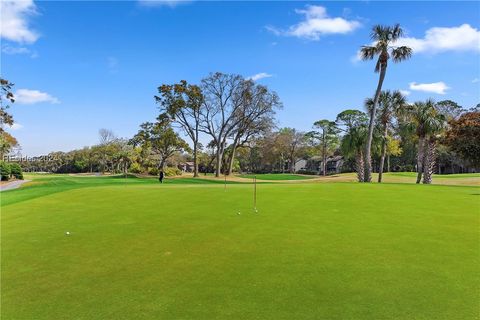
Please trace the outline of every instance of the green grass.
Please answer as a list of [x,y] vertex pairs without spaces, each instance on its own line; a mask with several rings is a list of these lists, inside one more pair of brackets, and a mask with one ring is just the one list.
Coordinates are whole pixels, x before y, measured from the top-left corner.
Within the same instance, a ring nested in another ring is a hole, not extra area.
[[246,178],[252,178],[252,179],[256,176],[257,180],[267,180],[271,181],[280,180],[303,180],[316,178],[316,176],[312,176],[293,174],[282,174],[278,173],[280,174],[247,174],[239,175],[239,177]]
[[[44,184],[1,193],[2,287],[1,320],[20,319],[303,319],[408,319],[459,320],[478,319],[480,282],[479,221],[480,190],[476,187],[341,183],[263,184],[258,186],[258,215],[252,211],[252,184],[232,184],[224,191],[223,186],[205,181],[195,184],[187,180],[173,181],[160,186],[154,179],[133,179],[97,178],[57,177],[42,178]],[[40,190],[56,184],[59,191],[41,194]]]
[[[75,176],[56,174],[41,175],[33,174],[26,174],[24,179],[31,179],[35,182],[26,189],[22,188],[6,191],[5,196],[1,197],[1,205],[7,205],[18,202],[25,201],[51,194],[68,190],[90,187],[105,186],[116,186],[129,187],[135,185],[159,185],[158,178],[154,177],[148,178],[139,178],[129,175],[126,179],[124,175],[108,176],[102,176],[98,177],[92,176]],[[176,178],[172,179],[166,178],[163,183],[166,185],[177,184],[224,184],[224,181],[203,179],[199,178]],[[227,184],[234,184],[239,182],[227,181]]]
[[[480,173],[464,173],[462,174],[434,174],[433,177],[434,181],[437,178],[453,179],[464,178],[480,178]],[[416,177],[417,176],[417,172],[390,172],[389,175],[394,176],[412,177]]]

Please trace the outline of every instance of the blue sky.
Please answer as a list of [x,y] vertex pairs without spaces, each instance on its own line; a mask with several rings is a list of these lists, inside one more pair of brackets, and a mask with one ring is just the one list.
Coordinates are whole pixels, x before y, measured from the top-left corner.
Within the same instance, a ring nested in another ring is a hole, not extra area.
[[285,107],[278,114],[278,124],[308,131],[314,121],[325,118],[334,119],[339,112],[348,108],[362,109],[362,100],[373,95],[378,75],[373,73],[374,62],[357,61],[356,53],[360,46],[368,43],[371,25],[400,23],[406,31],[405,43],[414,47],[414,56],[410,60],[397,65],[389,64],[384,89],[404,89],[410,102],[431,97],[437,100],[451,99],[468,108],[479,103],[480,37],[480,3],[474,2],[208,2],[169,3],[125,1],[110,2],[2,1],[1,62],[1,76],[15,83],[17,102],[10,109],[18,123],[11,131],[21,144],[23,153],[31,156],[59,150],[65,151],[97,143],[99,128],[109,128],[122,137],[131,137],[138,129],[140,123],[154,120],[158,111],[153,99],[157,85],[185,80],[195,83],[210,72],[237,73],[247,77],[265,73],[257,81],[277,91]]

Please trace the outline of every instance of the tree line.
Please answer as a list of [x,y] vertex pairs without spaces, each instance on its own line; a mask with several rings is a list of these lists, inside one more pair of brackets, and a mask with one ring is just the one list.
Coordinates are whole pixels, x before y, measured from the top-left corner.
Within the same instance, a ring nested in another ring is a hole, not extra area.
[[[99,132],[99,144],[70,152],[55,152],[34,161],[20,162],[25,170],[57,172],[83,172],[142,173],[157,174],[161,169],[170,174],[179,174],[179,165],[191,161],[194,178],[201,173],[213,172],[217,177],[222,174],[229,175],[236,171],[261,172],[295,172],[297,160],[319,157],[319,167],[303,173],[328,173],[328,163],[332,156],[341,156],[345,162],[340,171],[356,172],[359,182],[370,182],[374,171],[378,171],[378,182],[382,181],[384,171],[417,171],[417,183],[431,183],[433,171],[441,173],[442,166],[457,164],[474,167],[479,167],[479,106],[467,110],[450,100],[438,101],[429,100],[409,103],[399,90],[382,90],[389,61],[400,62],[411,58],[412,50],[405,46],[395,46],[395,42],[404,35],[401,26],[373,26],[371,36],[374,45],[364,46],[360,50],[363,60],[376,59],[375,72],[380,73],[374,97],[365,99],[363,108],[343,110],[335,119],[323,119],[313,122],[311,131],[304,132],[291,128],[277,128],[275,113],[283,107],[278,94],[267,87],[236,74],[212,73],[195,85],[184,80],[177,83],[160,85],[154,98],[160,112],[154,121],[142,123],[137,133],[132,138],[119,138],[111,131],[103,128]],[[4,130],[4,125],[13,125],[13,117],[6,111],[15,98],[11,92],[13,84],[2,78],[1,131],[1,148],[2,156],[14,150],[17,144],[16,139]]]

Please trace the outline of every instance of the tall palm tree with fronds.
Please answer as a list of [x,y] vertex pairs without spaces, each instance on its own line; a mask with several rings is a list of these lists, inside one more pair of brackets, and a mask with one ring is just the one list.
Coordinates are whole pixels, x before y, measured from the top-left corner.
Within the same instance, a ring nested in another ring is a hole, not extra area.
[[[407,104],[406,99],[398,90],[393,91],[386,90],[388,91],[382,91],[379,98],[378,107],[378,112],[377,121],[380,127],[382,137],[381,140],[381,155],[378,174],[378,182],[381,183],[383,174],[386,155],[389,130],[393,124],[392,122],[395,117],[403,116],[406,112],[406,108]],[[371,114],[374,103],[372,98],[366,100],[365,104],[367,109]]]
[[396,41],[403,36],[403,31],[399,24],[397,24],[392,27],[392,26],[375,25],[372,29],[371,38],[374,42],[371,46],[363,46],[360,51],[362,60],[373,60],[377,55],[378,57],[375,68],[375,72],[380,74],[373,102],[370,118],[367,142],[365,146],[365,173],[364,182],[370,182],[372,169],[371,164],[371,148],[376,114],[376,110],[387,68],[388,61],[391,57],[394,62],[400,62],[411,57],[412,53],[412,48],[405,46],[394,46]]
[[436,142],[436,136],[446,127],[446,117],[435,108],[435,104],[433,100],[430,99],[425,102],[416,102],[409,108],[408,112],[411,124],[415,126],[415,130],[418,137],[417,168],[417,184],[421,182],[423,173],[423,183],[427,184],[431,183],[432,172],[433,173]]

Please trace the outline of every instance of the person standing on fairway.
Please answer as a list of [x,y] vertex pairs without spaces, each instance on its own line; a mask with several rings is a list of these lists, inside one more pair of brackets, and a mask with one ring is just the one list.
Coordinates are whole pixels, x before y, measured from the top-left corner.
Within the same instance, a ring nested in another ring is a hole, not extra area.
[[159,182],[162,183],[163,183],[164,175],[164,173],[162,169],[159,174]]

